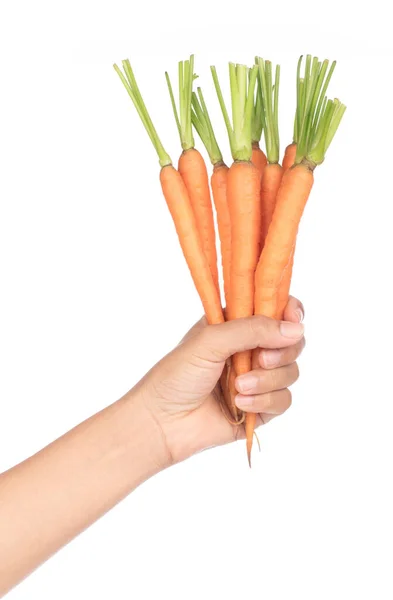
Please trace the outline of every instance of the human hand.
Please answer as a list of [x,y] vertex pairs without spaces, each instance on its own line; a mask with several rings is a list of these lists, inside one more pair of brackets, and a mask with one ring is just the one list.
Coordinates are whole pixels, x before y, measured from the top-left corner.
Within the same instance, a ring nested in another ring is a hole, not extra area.
[[282,322],[260,316],[237,320],[218,325],[208,326],[204,318],[192,328],[178,346],[158,363],[142,380],[137,387],[148,410],[162,431],[170,463],[178,462],[206,448],[227,443],[244,437],[244,427],[230,424],[223,414],[220,405],[223,401],[219,380],[227,358],[239,351],[263,347],[259,355],[260,368],[236,379],[237,396],[236,403],[242,410],[258,413],[257,425],[263,424],[286,411],[291,404],[291,394],[288,389],[298,378],[297,359],[305,345],[302,321],[304,309],[298,300],[290,298]]

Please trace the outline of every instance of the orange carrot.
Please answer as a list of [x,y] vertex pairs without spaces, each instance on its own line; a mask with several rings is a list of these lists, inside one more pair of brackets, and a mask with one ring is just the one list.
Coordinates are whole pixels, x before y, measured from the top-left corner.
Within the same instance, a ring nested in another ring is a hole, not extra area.
[[[231,228],[229,211],[227,199],[227,190],[228,168],[223,161],[223,157],[217,142],[201,88],[197,87],[197,93],[192,93],[192,122],[208,153],[213,167],[213,172],[211,176],[211,185],[216,213],[220,242],[223,273],[224,292],[227,306],[229,305],[231,249]],[[226,411],[222,410],[225,416],[232,423],[240,423],[242,419],[242,414],[233,402],[236,392],[234,383],[235,373],[231,360],[228,360],[224,368],[220,381],[224,400],[231,418],[229,419]]]
[[[296,237],[299,223],[313,184],[313,171],[306,165],[301,164],[289,170],[283,180],[277,196],[276,206],[273,217],[255,274],[255,313],[275,318],[277,313],[278,292],[285,269],[289,262]],[[248,456],[250,457],[253,443],[253,437],[256,421],[256,413],[246,413],[246,435]],[[256,358],[254,353],[253,361],[254,367]]]
[[189,194],[202,242],[202,246],[207,258],[217,290],[219,286],[218,280],[217,257],[215,239],[215,233],[212,206],[207,171],[204,159],[197,149],[191,148],[182,152],[179,160],[178,169],[184,181],[186,187]]
[[160,178],[161,186],[177,232],[182,250],[193,279],[196,288],[203,304],[206,316],[209,324],[215,324],[224,322],[224,317],[220,301],[218,289],[213,278],[206,255],[203,250],[194,212],[186,186],[180,173],[173,167],[169,156],[164,149],[149,115],[139,90],[129,60],[124,60],[123,64],[124,74],[116,64],[114,67],[133,102],[158,155],[161,167]]
[[279,285],[277,296],[277,308],[275,318],[279,320],[283,319],[285,309],[288,303],[290,287],[291,283],[293,266],[294,263],[295,245],[292,249],[290,257],[289,262],[285,268],[281,281]]
[[223,157],[217,142],[202,91],[198,86],[197,93],[193,92],[192,97],[192,122],[208,153],[211,162],[213,166],[213,172],[210,180],[216,212],[221,251],[221,258],[222,262],[224,291],[227,306],[229,302],[231,245],[231,231],[230,218],[227,197],[227,182],[228,168],[223,161]]
[[217,221],[221,247],[221,255],[223,272],[224,288],[224,292],[227,306],[229,302],[230,280],[231,246],[231,226],[229,210],[227,199],[227,191],[228,167],[223,163],[216,163],[213,168],[213,172],[211,178],[211,185],[213,194],[213,198],[217,215]]
[[285,150],[284,159],[283,157],[282,167],[284,172],[288,170],[294,164],[296,155],[296,150],[297,146],[295,142],[293,142],[287,146]]
[[[252,316],[254,308],[254,276],[259,254],[260,226],[260,174],[257,168],[250,162],[234,162],[228,173],[228,180],[227,193],[231,224],[231,238],[232,242],[231,255],[230,288],[230,302],[228,308],[228,317],[232,319]],[[237,376],[251,370],[251,354],[248,350],[234,355],[233,363]]]
[[251,161],[257,168],[262,176],[265,168],[267,164],[267,159],[265,154],[261,149],[258,142],[253,142],[252,149],[252,156]]
[[[227,199],[229,208],[231,231],[230,289],[227,316],[230,319],[252,316],[254,307],[254,273],[258,259],[260,239],[260,172],[252,162],[251,118],[254,104],[254,92],[258,69],[254,65],[249,74],[246,66],[229,63],[229,70],[231,86],[233,126],[230,121],[222,94],[215,68],[211,67],[213,78],[228,134],[234,162],[228,171],[227,188]],[[237,375],[248,372],[251,368],[251,351],[237,353],[233,358],[233,365]]]
[[269,163],[264,170],[261,185],[261,209],[262,231],[261,248],[263,248],[268,231],[273,215],[275,207],[277,194],[281,183],[283,171],[281,166],[277,163]]
[[265,132],[265,138],[268,164],[264,167],[261,184],[261,218],[262,222],[261,241],[261,249],[262,249],[270,224],[274,210],[277,192],[281,183],[282,173],[282,167],[278,164],[279,156],[278,106],[280,71],[280,66],[276,65],[274,86],[272,76],[272,63],[257,57],[256,59],[259,69],[259,83],[258,94],[261,98],[263,127]]
[[289,263],[296,238],[299,223],[313,184],[313,167],[306,163],[302,163],[291,168],[283,179],[277,197],[276,206],[273,217],[255,275],[255,313],[274,318],[277,310],[277,299],[278,291],[285,269]]
[[179,62],[179,95],[180,101],[178,113],[168,72],[165,74],[172,105],[183,151],[179,159],[178,169],[182,176],[189,194],[202,242],[202,246],[208,261],[216,286],[219,290],[214,221],[206,166],[203,157],[194,147],[194,140],[192,130],[192,90],[194,75],[194,58],[192,54],[189,60]]
[[179,172],[172,165],[167,165],[160,171],[160,179],[163,192],[175,226],[184,255],[188,265],[196,288],[203,304],[208,323],[213,324],[225,322],[216,284],[212,277],[208,262],[203,250],[195,217],[187,189]]

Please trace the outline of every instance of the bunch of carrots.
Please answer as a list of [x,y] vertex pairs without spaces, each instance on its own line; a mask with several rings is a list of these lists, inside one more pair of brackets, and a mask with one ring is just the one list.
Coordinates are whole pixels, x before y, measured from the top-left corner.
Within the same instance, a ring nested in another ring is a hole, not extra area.
[[[296,78],[296,105],[293,142],[287,146],[281,166],[278,122],[280,67],[258,57],[252,67],[229,62],[231,114],[230,118],[215,67],[211,67],[212,77],[227,131],[233,161],[230,167],[226,165],[217,142],[201,88],[194,89],[194,56],[178,65],[178,106],[169,76],[165,74],[170,98],[182,148],[177,170],[173,165],[160,140],[141,95],[129,59],[122,62],[123,70],[114,65],[137,111],[159,157],[162,190],[174,223],[182,250],[210,325],[258,314],[281,320],[289,296],[298,227],[313,185],[315,168],[324,161],[326,152],[338,128],[346,108],[338,99],[327,99],[327,89],[336,64],[307,55],[303,65],[303,56],[299,59]],[[221,379],[226,416],[231,423],[238,425],[245,423],[248,461],[250,465],[256,418],[254,413],[242,413],[235,405],[235,378],[258,366],[258,350],[238,353],[226,362]],[[221,297],[216,246],[216,237],[210,187],[216,213],[221,254],[224,301]],[[208,171],[203,157],[195,147],[194,129],[205,147],[213,167],[209,185]],[[259,147],[263,133],[266,153]]]

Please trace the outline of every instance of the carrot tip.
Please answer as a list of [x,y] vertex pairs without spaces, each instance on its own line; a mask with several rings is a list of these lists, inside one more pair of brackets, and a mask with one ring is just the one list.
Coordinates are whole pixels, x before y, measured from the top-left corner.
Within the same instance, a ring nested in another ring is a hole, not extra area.
[[251,454],[253,442],[253,438],[252,436],[250,440],[247,440],[247,455],[249,467],[251,468]]

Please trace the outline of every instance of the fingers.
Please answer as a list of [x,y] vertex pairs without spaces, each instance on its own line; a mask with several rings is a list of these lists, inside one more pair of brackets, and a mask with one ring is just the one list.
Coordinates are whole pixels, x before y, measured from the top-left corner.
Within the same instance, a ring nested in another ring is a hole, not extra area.
[[243,319],[238,319],[221,324],[208,326],[198,334],[198,354],[207,360],[214,362],[222,362],[237,352],[261,347],[269,349],[284,348],[294,345],[303,337],[304,329],[303,325],[297,322],[279,321],[262,316],[255,316]]
[[237,378],[235,383],[236,388],[239,393],[236,400],[236,404],[241,408],[246,410],[248,405],[253,402],[252,396],[264,394],[289,387],[296,382],[299,376],[299,372],[297,364],[295,362],[286,366],[271,370],[258,369],[250,372]]
[[238,407],[243,409],[248,412],[261,413],[263,422],[266,422],[270,419],[265,419],[264,415],[276,416],[284,413],[291,406],[292,398],[290,390],[286,389],[282,389],[263,394],[252,396],[243,396],[240,398],[246,398],[252,402],[246,406],[240,402],[238,402],[239,396],[236,397],[236,403]]
[[294,345],[283,349],[261,350],[259,354],[259,365],[264,369],[273,369],[291,364],[297,360],[305,347],[305,339],[304,337]]
[[303,305],[299,300],[292,296],[290,296],[289,300],[284,312],[284,319],[288,321],[295,322],[302,322],[304,318],[304,309]]

